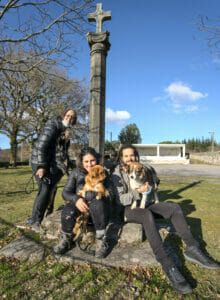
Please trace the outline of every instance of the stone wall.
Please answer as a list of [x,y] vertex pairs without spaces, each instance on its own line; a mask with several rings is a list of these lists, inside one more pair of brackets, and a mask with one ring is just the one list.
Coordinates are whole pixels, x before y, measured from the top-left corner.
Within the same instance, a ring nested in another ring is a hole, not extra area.
[[190,153],[190,157],[191,159],[195,159],[208,163],[218,165],[220,165],[220,153],[219,151],[217,152],[212,152],[214,153],[210,152],[196,153]]

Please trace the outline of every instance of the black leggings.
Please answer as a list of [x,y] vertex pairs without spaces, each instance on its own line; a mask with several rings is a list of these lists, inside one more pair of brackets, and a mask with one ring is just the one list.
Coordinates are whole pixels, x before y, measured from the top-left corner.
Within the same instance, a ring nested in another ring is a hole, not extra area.
[[[55,190],[57,183],[59,182],[63,175],[62,171],[57,169],[57,173],[45,173],[44,177],[41,179],[37,176],[35,174],[35,178],[37,182],[38,186],[38,193],[35,199],[35,200],[32,211],[32,217],[33,223],[37,222],[41,223],[43,219],[46,210],[50,202],[51,197],[53,196],[52,194]],[[35,166],[32,166],[33,171],[36,172],[37,170]]]
[[145,209],[138,208],[132,209],[129,207],[125,207],[125,215],[127,222],[138,223],[143,225],[146,236],[158,261],[163,265],[169,267],[174,265],[173,261],[164,248],[162,240],[155,223],[155,218],[154,214],[160,215],[165,219],[170,219],[178,234],[183,239],[187,246],[195,245],[198,246],[197,241],[193,237],[184,217],[182,210],[179,205],[175,203],[170,203],[161,202],[152,205]]
[[[94,198],[89,206],[89,211],[91,218],[96,230],[101,230],[105,229],[108,223],[109,219],[109,206],[106,200],[100,199],[98,200]],[[72,203],[67,203],[64,207],[62,211],[61,218],[62,231],[68,233],[72,233],[73,228],[75,224],[76,219],[81,213],[76,207],[74,203],[70,202]]]

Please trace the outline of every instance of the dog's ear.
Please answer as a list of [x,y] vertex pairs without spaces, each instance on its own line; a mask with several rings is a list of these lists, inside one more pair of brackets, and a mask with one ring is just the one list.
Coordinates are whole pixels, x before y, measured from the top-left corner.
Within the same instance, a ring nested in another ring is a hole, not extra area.
[[144,166],[142,166],[141,171],[141,176],[142,178],[146,176],[147,171]]
[[89,175],[86,175],[85,179],[85,183],[90,186],[92,181],[91,174],[87,174]]

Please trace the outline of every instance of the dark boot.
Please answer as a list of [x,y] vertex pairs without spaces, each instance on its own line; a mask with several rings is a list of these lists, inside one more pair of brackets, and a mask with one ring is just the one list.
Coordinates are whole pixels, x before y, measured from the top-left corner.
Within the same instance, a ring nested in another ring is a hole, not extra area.
[[174,267],[166,268],[168,267],[163,267],[163,269],[174,290],[179,294],[187,294],[192,292],[192,289],[185,279],[179,271],[176,266],[172,266]]
[[220,268],[220,265],[212,260],[211,258],[202,253],[198,246],[188,246],[184,254],[185,258],[190,261],[198,264],[208,269],[216,269]]
[[96,242],[95,257],[98,258],[105,258],[107,254],[108,250],[108,245],[106,241],[106,237],[105,236],[99,239],[97,237]]
[[69,250],[71,249],[72,241],[72,234],[70,233],[66,233],[61,231],[60,233],[60,237],[58,245],[57,245],[54,247],[53,248],[54,253],[57,254],[63,254]]
[[107,254],[108,249],[108,245],[106,241],[106,239],[105,230],[96,230],[96,244],[95,257],[98,258],[104,258]]

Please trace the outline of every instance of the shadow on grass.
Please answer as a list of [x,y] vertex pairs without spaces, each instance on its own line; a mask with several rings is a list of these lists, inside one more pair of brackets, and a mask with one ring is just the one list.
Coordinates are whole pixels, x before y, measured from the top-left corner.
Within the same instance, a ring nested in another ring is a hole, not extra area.
[[160,201],[164,201],[168,199],[180,199],[183,197],[179,195],[180,193],[197,185],[199,184],[204,180],[200,180],[198,181],[194,181],[193,183],[186,185],[186,186],[175,191],[169,190],[163,190],[158,192],[158,194]]

